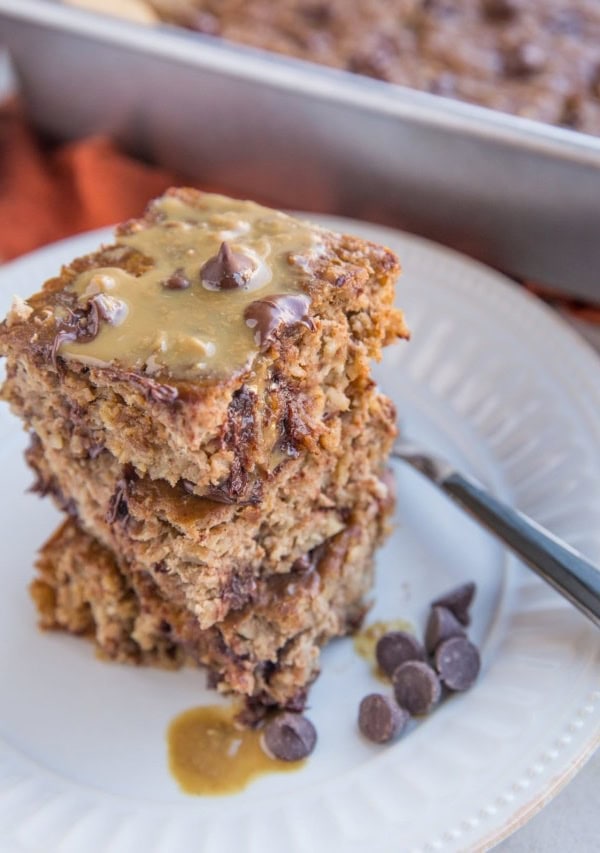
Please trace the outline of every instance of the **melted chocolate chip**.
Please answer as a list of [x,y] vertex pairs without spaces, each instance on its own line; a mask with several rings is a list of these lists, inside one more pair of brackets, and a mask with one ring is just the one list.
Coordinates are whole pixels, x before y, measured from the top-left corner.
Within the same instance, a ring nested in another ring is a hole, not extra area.
[[465,630],[463,626],[448,608],[437,606],[432,608],[426,629],[425,642],[426,647],[429,654],[433,654],[439,644],[448,639],[455,636],[465,636]]
[[364,737],[375,743],[387,743],[399,734],[405,728],[411,716],[404,708],[400,708],[392,699],[381,694],[371,694],[363,698],[360,704],[358,722],[359,728]]
[[392,631],[383,635],[377,642],[375,651],[378,664],[385,674],[390,677],[399,666],[409,660],[425,660],[425,651],[422,645],[412,634],[402,631]]
[[435,654],[435,665],[441,679],[447,688],[454,691],[463,691],[471,687],[476,680],[480,670],[480,656],[477,648],[465,637],[453,637],[439,645]]
[[188,289],[191,285],[190,279],[185,275],[184,270],[180,268],[175,271],[169,278],[161,282],[163,288],[170,290],[183,290]]
[[377,42],[370,50],[358,52],[350,57],[347,66],[349,71],[374,78],[392,82],[391,66],[399,51],[396,41],[389,36],[381,35]]
[[305,717],[297,713],[286,712],[278,715],[266,725],[263,734],[262,743],[265,750],[269,755],[284,761],[298,761],[308,756],[314,749],[317,739],[317,733],[312,723]]
[[257,587],[255,578],[249,573],[241,576],[234,575],[226,587],[223,592],[223,599],[233,611],[238,610],[245,606],[254,596]]
[[446,608],[451,611],[456,618],[464,625],[469,625],[470,621],[469,610],[476,592],[476,586],[474,582],[467,582],[449,591],[432,602],[432,608],[438,606]]
[[132,465],[128,464],[124,466],[122,477],[117,482],[115,490],[109,502],[105,518],[106,522],[111,525],[117,522],[122,522],[126,520],[129,514],[128,501],[130,485],[138,478]]
[[262,348],[268,345],[282,331],[300,324],[305,325],[310,331],[314,330],[314,323],[308,315],[310,300],[306,294],[276,294],[250,303],[245,309],[244,316],[247,326],[254,331],[255,342]]
[[439,679],[436,673],[429,665],[422,661],[408,661],[400,666],[393,674],[393,684],[396,700],[401,707],[405,709],[412,715],[420,715],[428,713],[441,698],[441,687]]
[[85,342],[93,340],[99,332],[100,318],[99,309],[96,300],[92,299],[87,304],[73,310],[69,309],[69,316],[59,324],[51,349],[51,359],[55,368],[59,347],[64,343],[76,341]]
[[80,342],[89,342],[95,339],[99,332],[101,320],[117,326],[124,318],[127,312],[127,307],[122,301],[104,293],[99,293],[90,298],[85,305],[69,310],[69,316],[58,325],[58,330],[51,348],[51,359],[55,368],[59,348],[61,344],[75,341]]
[[299,11],[303,18],[314,27],[319,28],[326,27],[331,24],[334,18],[334,11],[327,3],[321,2],[316,2],[300,6]]
[[560,117],[560,124],[567,127],[576,129],[580,123],[583,104],[583,98],[581,93],[577,92],[572,92],[565,96]]
[[503,23],[510,21],[517,17],[520,9],[520,5],[519,0],[481,0],[481,6],[483,14],[489,20],[494,22]]
[[294,573],[301,574],[306,573],[310,571],[314,568],[314,564],[309,555],[310,554],[304,554],[295,560],[291,566],[290,571]]
[[504,50],[503,57],[502,56],[504,73],[509,77],[520,78],[525,78],[530,77],[542,71],[546,65],[547,57],[545,51],[537,44],[530,42],[522,42]]
[[600,100],[600,61],[592,72],[590,79],[590,90],[593,96],[599,100]]
[[244,287],[250,278],[254,269],[252,261],[242,253],[233,251],[227,242],[223,242],[217,255],[211,258],[201,267],[200,274],[201,280],[204,286],[211,290],[230,290]]
[[115,372],[115,378],[126,380],[143,393],[146,399],[161,403],[174,403],[178,397],[178,391],[176,387],[161,383],[152,378],[133,371],[124,371],[120,372]]
[[193,11],[182,20],[182,26],[193,31],[207,35],[219,35],[221,29],[219,19],[213,14],[206,11]]
[[431,93],[443,96],[451,96],[455,94],[456,90],[456,78],[454,74],[446,71],[439,74],[429,83],[429,90]]

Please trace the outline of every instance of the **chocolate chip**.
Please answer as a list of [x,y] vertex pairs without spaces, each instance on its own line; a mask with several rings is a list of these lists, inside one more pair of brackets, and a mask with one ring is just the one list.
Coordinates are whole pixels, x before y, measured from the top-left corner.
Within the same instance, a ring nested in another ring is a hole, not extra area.
[[584,106],[582,93],[576,92],[571,92],[565,96],[563,103],[559,121],[563,126],[575,129],[579,126],[583,107]]
[[422,645],[412,634],[402,631],[392,631],[385,634],[377,641],[375,652],[377,661],[381,669],[390,677],[399,666],[407,661],[418,660],[425,661],[425,651]]
[[303,5],[299,8],[300,15],[313,27],[320,28],[329,26],[332,22],[334,18],[334,11],[327,3],[321,2],[316,2]]
[[435,671],[426,662],[413,660],[403,664],[394,671],[392,678],[395,696],[398,704],[412,715],[420,715],[428,713],[441,698],[441,684]]
[[438,645],[444,641],[452,637],[465,635],[465,630],[463,626],[449,609],[439,606],[432,608],[427,625],[425,639],[425,645],[429,654],[433,654]]
[[504,50],[502,58],[503,69],[506,76],[517,78],[524,78],[532,76],[542,71],[546,65],[547,57],[545,51],[537,44],[530,42],[522,42]]
[[317,733],[312,723],[305,717],[300,714],[285,712],[278,715],[265,726],[262,738],[262,744],[265,751],[272,757],[285,761],[298,761],[308,756],[314,749],[317,739]]
[[161,283],[164,288],[170,290],[181,290],[188,289],[191,285],[190,279],[185,275],[184,270],[180,268],[175,271],[170,277],[162,281]]
[[314,331],[314,325],[308,314],[310,303],[309,297],[304,294],[276,294],[253,302],[246,307],[244,314],[246,325],[253,330],[256,344],[261,347],[265,347],[284,329],[301,324]]
[[177,388],[160,382],[136,371],[120,371],[115,370],[113,373],[116,381],[128,381],[135,387],[149,400],[159,403],[166,403],[173,404],[178,399],[179,393]]
[[57,331],[51,349],[50,357],[55,368],[59,347],[64,343],[76,341],[81,342],[88,342],[94,339],[98,334],[100,325],[100,316],[98,303],[92,298],[83,307],[78,307],[73,310],[69,309],[68,317],[58,324]]
[[237,289],[245,286],[250,278],[254,269],[254,265],[250,259],[242,253],[233,251],[227,242],[223,242],[217,255],[209,259],[200,269],[200,277],[203,285],[208,289],[219,291]]
[[295,573],[302,574],[309,572],[314,566],[313,562],[308,554],[304,554],[296,559],[291,566],[290,571]]
[[592,72],[590,79],[590,90],[593,96],[599,100],[600,100],[600,64],[599,62]]
[[349,58],[347,66],[348,70],[354,73],[386,81],[392,82],[392,65],[398,53],[398,47],[394,39],[382,35],[370,49],[357,52]]
[[432,602],[431,606],[434,607],[438,606],[448,608],[463,626],[469,625],[470,621],[469,610],[476,592],[476,584],[473,582],[469,582],[452,589]]
[[207,11],[193,11],[182,20],[182,25],[191,30],[200,33],[208,35],[219,35],[221,29],[219,20],[215,15]]
[[358,726],[362,734],[369,740],[375,743],[384,743],[388,742],[398,735],[406,726],[410,718],[408,711],[400,707],[391,699],[381,694],[370,694],[362,699],[359,708]]
[[435,666],[444,685],[454,691],[462,691],[468,689],[476,680],[480,670],[480,656],[477,648],[465,637],[454,637],[439,644],[435,654]]
[[429,85],[429,90],[431,93],[443,96],[453,96],[456,92],[456,76],[450,72],[442,72],[432,79]]
[[512,20],[518,15],[520,8],[519,0],[481,0],[481,6],[484,16],[491,21],[504,23]]

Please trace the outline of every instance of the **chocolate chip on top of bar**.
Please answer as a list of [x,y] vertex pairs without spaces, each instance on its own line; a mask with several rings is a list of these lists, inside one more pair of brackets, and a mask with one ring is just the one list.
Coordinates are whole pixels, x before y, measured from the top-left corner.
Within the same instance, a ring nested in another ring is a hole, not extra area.
[[[110,266],[83,271],[70,286],[77,296],[77,309],[60,320],[53,354],[95,366],[119,365],[129,369],[144,371],[147,375],[166,374],[178,380],[232,374],[247,367],[255,355],[286,329],[300,325],[315,328],[308,316],[310,300],[302,287],[307,278],[306,261],[319,251],[318,229],[248,201],[233,201],[220,195],[203,194],[200,203],[192,206],[174,195],[166,195],[154,203],[150,227],[125,229],[118,235],[118,244],[136,251],[152,261],[148,268],[136,275],[118,267]],[[93,313],[93,330],[80,320]]]

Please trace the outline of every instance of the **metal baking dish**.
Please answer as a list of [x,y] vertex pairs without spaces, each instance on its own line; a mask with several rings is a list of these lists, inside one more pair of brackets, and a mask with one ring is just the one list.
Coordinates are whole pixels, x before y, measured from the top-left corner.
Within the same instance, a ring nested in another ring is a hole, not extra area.
[[584,297],[600,298],[600,139],[266,53],[221,42],[168,27],[145,27],[40,0],[0,0],[0,38],[10,49],[31,115],[41,128],[64,139],[106,131],[135,154],[193,176],[206,185],[286,207],[335,213],[389,224],[434,238],[518,275],[537,279]]

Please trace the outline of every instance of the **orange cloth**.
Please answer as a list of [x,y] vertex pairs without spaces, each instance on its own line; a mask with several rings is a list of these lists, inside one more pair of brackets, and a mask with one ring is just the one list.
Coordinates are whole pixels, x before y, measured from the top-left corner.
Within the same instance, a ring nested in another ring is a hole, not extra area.
[[13,103],[0,108],[0,261],[6,261],[44,244],[84,231],[112,224],[141,214],[147,201],[171,185],[186,181],[176,174],[144,164],[123,154],[109,138],[98,136],[71,143],[52,145],[43,142],[25,121],[17,105]]

